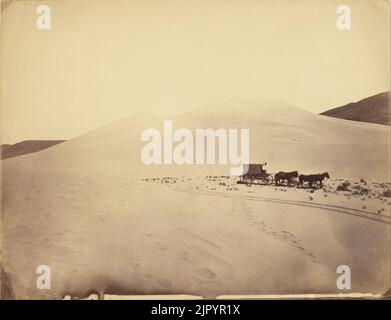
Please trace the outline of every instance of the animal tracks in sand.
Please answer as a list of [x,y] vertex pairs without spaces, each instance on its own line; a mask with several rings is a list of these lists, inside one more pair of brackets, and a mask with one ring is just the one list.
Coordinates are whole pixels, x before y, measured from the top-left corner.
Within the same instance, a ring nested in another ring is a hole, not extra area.
[[211,280],[217,277],[217,274],[213,272],[213,271],[208,268],[199,268],[195,270],[194,270],[193,274],[197,277],[201,278],[203,280]]
[[[388,215],[378,214],[374,213],[363,210],[334,205],[313,202],[294,200],[261,197],[248,195],[238,195],[234,197],[227,195],[223,193],[213,192],[206,192],[207,195],[226,198],[239,199],[254,201],[268,202],[282,204],[286,204],[305,207],[309,207],[317,209],[325,210],[329,212],[335,212],[354,216],[387,224],[391,224],[391,219]],[[186,192],[188,191],[182,190],[180,190]]]
[[215,243],[197,234],[185,229],[180,227],[181,228],[176,228],[173,232],[173,233],[178,239],[183,238],[190,240],[190,243],[195,243],[198,241],[202,243],[215,249],[221,249],[221,247]]
[[[207,183],[215,182],[216,186],[210,188],[201,183],[202,179],[198,178],[190,184],[166,184],[177,191],[195,194],[198,196],[202,195],[207,196],[235,199],[239,199],[274,203],[284,205],[289,205],[312,208],[321,210],[331,214],[343,214],[357,217],[391,225],[391,216],[384,213],[384,209],[375,211],[370,211],[364,205],[361,209],[354,207],[350,207],[328,203],[309,201],[286,199],[283,198],[267,197],[260,196],[255,194],[255,188],[247,188],[252,186],[250,186],[239,188],[236,183],[236,180],[232,181],[226,178],[223,182],[218,183],[221,179],[209,179]],[[330,192],[329,187],[325,186],[324,190],[323,199],[330,195],[335,195],[335,191]],[[350,199],[350,197],[345,197],[340,194],[339,193],[335,201],[343,201],[345,198]],[[291,188],[294,192],[304,192],[309,190]],[[155,182],[158,178],[153,179],[144,179],[144,181]],[[387,203],[387,199],[382,199],[382,204]],[[389,188],[388,184],[385,184],[383,190],[385,188]],[[265,191],[270,191],[270,187],[266,187]],[[246,189],[246,195],[240,192]],[[273,186],[276,191],[278,189]],[[379,198],[379,190],[377,195]],[[374,198],[375,194],[371,196]],[[364,198],[360,200],[366,200]]]
[[168,247],[167,247],[163,245],[159,242],[157,242],[155,243],[157,248],[161,251],[163,251],[163,252],[168,250]]
[[183,261],[186,262],[191,262],[191,260],[190,260],[188,252],[182,251],[178,253],[178,258]]
[[[204,282],[217,281],[220,276],[230,274],[233,272],[231,264],[226,261],[223,257],[223,253],[220,246],[206,238],[205,236],[199,235],[183,227],[179,227],[172,230],[169,235],[175,239],[174,244],[169,238],[165,239],[161,234],[155,234],[148,232],[143,233],[145,238],[151,241],[151,245],[157,249],[160,253],[173,258],[178,262],[181,270],[190,276],[202,286]],[[157,278],[155,283],[160,287],[165,289],[171,286],[171,282],[161,278]],[[149,278],[153,279],[152,274]]]
[[157,282],[160,287],[167,288],[171,285],[171,281],[169,279],[165,279],[161,278],[157,280]]
[[312,262],[317,263],[317,261],[313,253],[306,250],[301,243],[302,242],[298,239],[291,233],[287,231],[283,230],[280,231],[268,225],[261,219],[252,213],[252,208],[247,204],[245,200],[233,199],[232,204],[232,208],[230,212],[231,215],[242,216],[244,215],[248,221],[251,227],[262,232],[268,236],[278,240],[286,242],[297,250],[301,253],[311,258]]

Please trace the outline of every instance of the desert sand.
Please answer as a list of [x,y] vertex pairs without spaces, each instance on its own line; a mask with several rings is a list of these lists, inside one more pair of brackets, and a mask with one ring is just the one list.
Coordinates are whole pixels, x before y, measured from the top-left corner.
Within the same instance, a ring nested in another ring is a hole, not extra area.
[[[390,126],[355,122],[314,114],[278,101],[250,100],[237,99],[213,104],[172,118],[175,128],[250,128],[250,154],[252,163],[268,162],[266,169],[270,172],[297,170],[301,173],[329,172],[331,179],[326,181],[323,189],[313,191],[290,187],[237,185],[235,177],[229,177],[228,166],[190,166],[144,165],[139,158],[141,149],[140,132],[147,127],[161,128],[163,120],[138,114],[39,152],[2,161],[2,182],[3,266],[9,287],[9,297],[26,299],[37,298],[61,298],[67,295],[83,297],[92,292],[114,294],[185,294],[212,297],[225,294],[261,294],[340,293],[336,286],[338,265],[350,265],[352,272],[352,289],[346,292],[383,294],[390,286],[390,199],[387,191],[390,187]],[[43,264],[50,266],[52,274],[52,289],[39,291],[36,286],[36,267]],[[338,186],[348,181],[349,187],[338,191]]]

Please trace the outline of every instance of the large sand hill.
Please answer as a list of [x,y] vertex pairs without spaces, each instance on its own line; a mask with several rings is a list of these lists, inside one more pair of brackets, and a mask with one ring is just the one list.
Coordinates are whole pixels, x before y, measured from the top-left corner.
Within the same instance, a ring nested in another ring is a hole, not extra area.
[[[268,161],[268,171],[295,170],[305,173],[328,171],[332,179],[326,183],[326,189],[310,193],[306,190],[286,187],[284,192],[271,187],[254,187],[238,186],[230,179],[231,188],[212,187],[206,176],[229,175],[228,166],[145,166],[140,159],[142,130],[149,127],[162,128],[162,120],[144,115],[135,115],[40,152],[2,161],[3,266],[15,298],[60,298],[67,294],[82,296],[93,290],[101,292],[138,294],[185,293],[212,297],[225,294],[339,293],[335,284],[337,265],[346,264],[352,267],[352,292],[384,293],[390,286],[390,201],[375,186],[389,187],[389,145],[390,127],[337,119],[313,114],[281,102],[257,100],[233,100],[211,105],[173,118],[174,128],[250,128],[252,162]],[[334,192],[338,182],[337,178],[359,184],[365,181],[371,189],[372,197]],[[52,272],[52,290],[36,290],[36,267],[41,264],[50,265]],[[162,177],[175,177],[177,183],[160,183]]]

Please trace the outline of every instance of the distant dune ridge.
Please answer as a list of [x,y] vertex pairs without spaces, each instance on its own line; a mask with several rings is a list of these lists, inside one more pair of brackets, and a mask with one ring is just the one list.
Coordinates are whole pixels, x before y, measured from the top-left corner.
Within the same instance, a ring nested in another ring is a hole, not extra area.
[[1,159],[5,159],[18,156],[35,152],[40,151],[60,143],[66,140],[28,140],[13,144],[1,144]]
[[[196,188],[180,190],[167,188],[162,184],[143,183],[143,178],[175,176],[191,185],[197,178],[204,190],[211,190],[209,182],[202,177],[229,173],[228,166],[210,165],[145,165],[139,157],[144,143],[140,141],[140,133],[146,128],[162,128],[164,120],[139,113],[41,151],[2,161],[3,267],[9,278],[14,296],[18,298],[60,298],[66,294],[82,296],[91,290],[108,293],[146,294],[183,293],[213,297],[220,294],[338,293],[335,284],[335,267],[341,264],[351,265],[361,286],[353,289],[362,292],[385,292],[384,275],[389,269],[389,248],[386,239],[390,235],[388,224],[339,213],[347,204],[317,191],[310,196],[314,202],[328,202],[342,206],[329,211],[311,206],[307,191],[295,188],[277,194],[273,188],[239,186],[237,193],[219,197],[207,192],[201,194]],[[250,158],[253,163],[268,162],[266,169],[271,172],[294,170],[305,173],[329,172],[332,178],[362,177],[369,180],[389,182],[389,144],[390,126],[348,121],[311,113],[280,101],[235,99],[210,105],[172,118],[174,128],[250,128]],[[42,263],[51,267],[53,290],[38,290],[34,287],[36,267]],[[287,199],[297,199],[306,204],[293,206],[285,203],[265,202],[242,196],[251,191],[253,195],[273,199],[285,194]],[[377,209],[366,200],[365,205],[372,211]]]
[[390,114],[390,92],[383,92],[367,98],[361,100],[357,102],[350,103],[346,105],[339,107],[331,109],[321,113],[321,115],[350,120],[380,124],[387,125],[391,125]]
[[[235,99],[207,105],[201,108],[175,116],[172,120],[174,129],[187,128],[193,130],[197,128],[237,128],[250,128],[250,161],[255,163],[267,161],[269,170],[273,171],[286,170],[298,170],[304,173],[328,171],[332,175],[376,178],[389,181],[388,167],[389,163],[388,153],[389,149],[388,140],[390,132],[389,128],[373,124],[346,121],[315,114],[283,102],[258,99],[247,100]],[[164,166],[154,165],[148,166],[142,163],[140,156],[142,147],[147,143],[140,141],[141,132],[147,128],[157,128],[163,133],[163,119],[155,118],[145,114],[136,114],[116,122],[94,130],[80,136],[24,158],[13,163],[4,162],[5,167],[30,163],[29,167],[36,162],[45,163],[47,168],[52,165],[55,170],[58,165],[87,170],[99,168],[107,172],[128,170],[137,175],[154,174],[162,171],[189,174],[209,174],[211,170],[223,174],[229,174],[228,167],[220,165],[215,166],[179,165]]]

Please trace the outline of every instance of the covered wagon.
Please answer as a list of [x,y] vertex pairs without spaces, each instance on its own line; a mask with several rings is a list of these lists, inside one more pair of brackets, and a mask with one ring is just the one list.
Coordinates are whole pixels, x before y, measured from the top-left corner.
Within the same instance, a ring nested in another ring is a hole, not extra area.
[[267,165],[266,161],[265,163],[257,164],[253,164],[243,165],[247,167],[248,167],[247,173],[244,167],[244,174],[240,176],[238,182],[236,183],[243,184],[269,184],[273,182],[273,178],[271,174],[267,173],[267,172],[263,167]]

